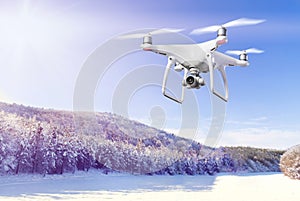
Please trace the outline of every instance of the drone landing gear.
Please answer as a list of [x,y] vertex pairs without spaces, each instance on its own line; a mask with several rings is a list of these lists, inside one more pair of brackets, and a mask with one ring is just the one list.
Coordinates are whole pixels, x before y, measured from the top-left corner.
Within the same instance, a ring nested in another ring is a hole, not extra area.
[[[166,86],[169,73],[170,69],[175,63],[176,61],[174,57],[170,56],[168,58],[168,62],[165,71],[163,81],[162,87],[162,91],[163,95],[172,100],[176,102],[181,104],[184,100],[185,88],[186,87],[182,86],[181,99],[177,99],[177,98],[172,96],[168,94],[167,94],[166,90]],[[188,70],[186,69],[184,69],[184,80],[187,76]]]
[[210,77],[210,88],[212,93],[226,102],[228,101],[228,84],[225,71],[225,67],[224,66],[216,68],[219,70],[219,71],[222,77],[223,82],[225,91],[225,97],[223,96],[214,89],[214,68],[212,60],[212,54],[210,53],[207,54],[207,59],[209,67]]
[[[214,67],[212,60],[212,55],[213,54],[209,53],[205,56],[207,56],[207,60],[209,68],[210,76],[210,89],[212,93],[218,97],[226,102],[228,101],[228,84],[224,66],[220,67],[217,67],[222,77],[223,82],[225,91],[225,95],[224,96],[215,90],[214,85]],[[182,87],[181,98],[179,99],[171,95],[166,92],[166,86],[170,69],[176,62],[175,58],[171,56],[168,57],[168,62],[165,71],[162,86],[162,91],[163,95],[172,100],[176,102],[181,104],[184,100],[185,90],[186,84],[183,84]],[[185,68],[184,69],[184,74],[183,83],[187,82],[186,81],[189,70]],[[203,79],[199,76],[199,88],[205,84]],[[190,87],[193,88],[197,88],[195,87]]]

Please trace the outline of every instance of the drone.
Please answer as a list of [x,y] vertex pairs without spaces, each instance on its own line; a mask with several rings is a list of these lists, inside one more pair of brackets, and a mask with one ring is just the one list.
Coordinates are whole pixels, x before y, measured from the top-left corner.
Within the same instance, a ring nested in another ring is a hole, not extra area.
[[[216,25],[198,29],[194,29],[190,34],[201,34],[207,32],[217,32],[217,36],[215,39],[200,43],[194,44],[180,44],[154,45],[152,42],[152,35],[165,33],[166,32],[179,32],[184,29],[161,29],[155,30],[149,33],[141,33],[125,35],[123,38],[143,38],[143,41],[141,45],[142,50],[149,51],[168,57],[168,61],[166,66],[162,84],[162,92],[164,96],[178,103],[183,103],[184,100],[185,88],[190,89],[199,89],[206,84],[204,79],[199,75],[202,73],[210,73],[209,77],[210,83],[210,91],[219,98],[226,102],[228,101],[228,83],[225,70],[225,67],[230,66],[237,66],[244,67],[249,66],[248,57],[248,53],[263,53],[263,51],[255,48],[251,48],[244,50],[230,50],[226,51],[226,54],[217,51],[218,47],[227,43],[228,42],[227,35],[227,28],[240,26],[260,24],[266,20],[257,19],[242,18],[234,20],[221,25]],[[166,87],[169,74],[169,71],[173,66],[175,71],[179,72],[183,71],[182,90],[180,99],[167,93]],[[215,69],[219,71],[221,75],[225,92],[224,96],[215,89],[214,74]],[[238,59],[230,56],[227,54],[239,55]]]

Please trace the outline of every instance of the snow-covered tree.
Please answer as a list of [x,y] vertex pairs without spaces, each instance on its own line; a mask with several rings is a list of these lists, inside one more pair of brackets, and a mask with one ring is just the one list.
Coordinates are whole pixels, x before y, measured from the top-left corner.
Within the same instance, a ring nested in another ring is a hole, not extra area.
[[293,179],[299,179],[300,181],[300,145],[296,145],[298,146],[295,146],[286,151],[282,156],[280,162],[280,167],[282,172],[287,176]]
[[0,102],[0,174],[36,173],[43,174],[61,174],[65,172],[86,171],[91,168],[103,169],[107,172],[112,171],[128,172],[136,174],[168,174],[172,175],[179,174],[214,174],[220,171],[228,172],[241,170],[246,171],[277,171],[281,152],[269,150],[243,147],[227,148],[213,148],[202,145],[190,139],[186,139],[145,125],[114,114],[106,113],[91,113],[59,111],[29,107],[15,104],[10,105]]

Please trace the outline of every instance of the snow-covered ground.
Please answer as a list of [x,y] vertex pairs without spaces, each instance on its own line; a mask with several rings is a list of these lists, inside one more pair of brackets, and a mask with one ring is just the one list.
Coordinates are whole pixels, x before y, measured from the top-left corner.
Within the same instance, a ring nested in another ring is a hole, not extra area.
[[284,200],[295,201],[300,201],[300,181],[290,179],[278,173],[256,174],[228,175],[224,174],[216,176],[138,176],[115,174],[104,175],[92,170],[91,172],[79,172],[75,174],[53,175],[44,177],[36,175],[0,176],[1,183],[0,186],[0,200],[84,200],[126,200],[130,201],[139,200],[170,200],[174,201],[197,200],[218,200],[257,201],[261,200],[266,201],[280,201]]

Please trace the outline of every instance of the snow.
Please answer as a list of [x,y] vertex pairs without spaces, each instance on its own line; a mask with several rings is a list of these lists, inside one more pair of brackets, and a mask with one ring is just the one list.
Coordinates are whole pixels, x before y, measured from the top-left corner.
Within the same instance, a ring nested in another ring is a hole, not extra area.
[[0,188],[0,200],[4,200],[8,201],[15,200],[99,200],[123,200],[127,201],[142,200],[170,200],[174,201],[178,200],[182,201],[189,200],[219,200],[242,201],[265,200],[280,201],[284,200],[295,201],[300,201],[300,181],[292,180],[280,173],[256,174],[245,174],[235,175],[223,174],[216,176],[191,176],[183,175],[171,176],[163,175],[149,176],[118,174],[115,173],[106,175],[98,173],[100,172],[94,170],[87,172],[76,172],[75,174],[49,175],[44,176],[27,174],[12,176],[0,176],[1,181]]

